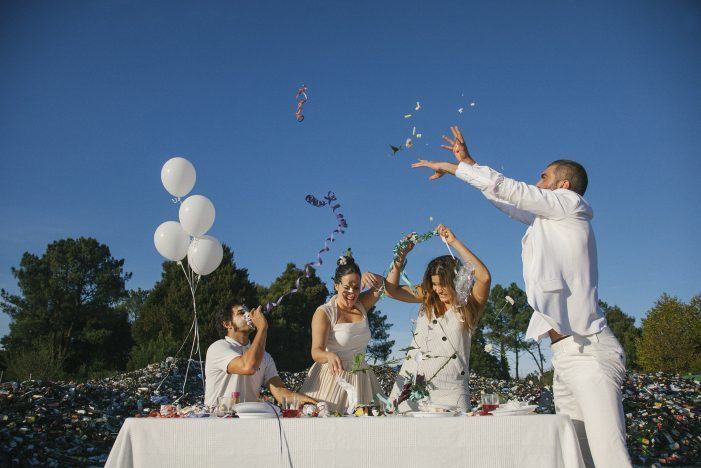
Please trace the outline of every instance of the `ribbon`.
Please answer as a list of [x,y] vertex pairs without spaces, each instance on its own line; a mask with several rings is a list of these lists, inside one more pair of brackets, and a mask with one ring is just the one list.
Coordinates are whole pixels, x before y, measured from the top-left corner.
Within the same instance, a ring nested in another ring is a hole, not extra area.
[[[393,258],[386,272],[390,272],[394,265],[401,257],[401,253],[407,249],[412,244],[416,245],[416,244],[421,243],[430,239],[439,234],[435,229],[434,231],[430,231],[420,235],[414,233],[410,236],[402,239],[396,243],[393,249]],[[415,293],[416,289],[404,272],[407,262],[406,257],[399,269],[400,279],[406,283]],[[380,294],[385,295],[384,283]]]
[[308,100],[307,91],[307,87],[303,84],[298,90],[295,99],[298,99],[297,110],[295,114],[298,122],[302,122],[304,120],[304,116],[302,113],[302,108],[304,104]]
[[330,243],[335,242],[335,235],[344,233],[348,226],[347,222],[343,214],[337,211],[341,206],[337,201],[336,195],[331,190],[323,197],[323,201],[318,199],[310,194],[305,197],[306,202],[316,207],[322,207],[327,206],[331,209],[337,220],[337,226],[325,240],[323,248],[318,251],[316,260],[305,264],[304,267],[304,274],[298,277],[293,288],[281,295],[276,301],[267,303],[263,309],[263,313],[268,314],[275,307],[279,305],[285,297],[294,293],[299,290],[302,278],[311,278],[311,267],[317,267],[323,264],[322,254],[326,252],[330,251]]

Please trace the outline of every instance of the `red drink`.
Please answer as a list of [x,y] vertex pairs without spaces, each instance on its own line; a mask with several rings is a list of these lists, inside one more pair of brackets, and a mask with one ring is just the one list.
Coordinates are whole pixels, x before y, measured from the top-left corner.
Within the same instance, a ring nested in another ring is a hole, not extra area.
[[299,409],[283,409],[282,412],[282,416],[285,418],[292,418],[297,417],[301,414]]
[[482,404],[482,408],[481,413],[483,415],[487,415],[491,413],[491,411],[495,410],[498,406],[499,405]]

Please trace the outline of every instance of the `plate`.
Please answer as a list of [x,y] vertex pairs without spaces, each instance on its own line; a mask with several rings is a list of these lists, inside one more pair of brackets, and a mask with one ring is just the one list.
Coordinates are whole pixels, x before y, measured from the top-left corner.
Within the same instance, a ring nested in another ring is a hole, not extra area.
[[254,413],[266,413],[274,415],[274,411],[281,415],[281,411],[276,407],[267,403],[261,402],[245,402],[234,405],[233,409],[235,410],[237,414]]
[[495,416],[520,415],[532,414],[538,406],[536,405],[529,405],[520,408],[516,408],[510,409],[512,408],[497,409],[492,411],[491,414]]
[[277,418],[277,415],[273,413],[247,412],[249,413],[237,413],[238,417],[242,419],[266,419],[270,418],[275,419]]
[[450,417],[454,417],[455,414],[451,412],[422,412],[416,411],[418,412],[413,412],[407,413],[408,416],[418,418],[431,418]]

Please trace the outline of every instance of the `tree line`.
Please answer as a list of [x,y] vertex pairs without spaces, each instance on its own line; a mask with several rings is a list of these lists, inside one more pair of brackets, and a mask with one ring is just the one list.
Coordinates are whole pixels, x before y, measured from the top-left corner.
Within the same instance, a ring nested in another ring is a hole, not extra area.
[[[176,354],[189,356],[189,345],[182,346],[193,322],[190,291],[179,265],[164,261],[160,279],[148,290],[130,290],[125,287],[132,274],[124,270],[124,260],[114,258],[107,246],[90,237],[52,241],[41,256],[26,252],[12,272],[17,282],[19,294],[1,290],[0,309],[11,317],[9,333],[1,339],[0,366],[6,379],[87,379],[138,368]],[[610,327],[625,349],[628,368],[643,371],[701,372],[701,294],[687,303],[663,294],[648,312],[640,327],[618,307],[601,302]],[[479,375],[507,379],[511,371],[506,354],[514,356],[514,374],[520,378],[523,359],[532,359],[541,375],[547,371],[542,344],[524,340],[531,312],[524,293],[514,282],[507,287],[495,284],[477,330],[473,333],[470,368]],[[269,286],[253,283],[246,268],[237,265],[229,248],[224,245],[224,258],[218,269],[200,280],[197,291],[198,322],[203,353],[210,344],[224,335],[216,317],[229,300],[238,300],[252,307],[276,300],[305,273],[290,262]],[[311,318],[317,307],[327,301],[331,292],[324,281],[312,270],[301,280],[299,292],[286,297],[270,314],[267,348],[280,370],[301,371],[310,367]],[[379,309],[373,308],[368,315],[372,336],[367,355],[369,362],[378,364],[387,360],[395,343],[388,337],[392,325]]]

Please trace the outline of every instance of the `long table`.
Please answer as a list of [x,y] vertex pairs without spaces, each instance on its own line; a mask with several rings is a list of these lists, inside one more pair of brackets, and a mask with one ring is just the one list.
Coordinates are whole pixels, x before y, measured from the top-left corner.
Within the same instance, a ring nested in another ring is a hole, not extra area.
[[527,415],[529,416],[427,418],[395,417],[298,418],[292,419],[248,419],[188,418],[184,419],[128,418],[123,425],[107,460],[106,467],[233,467],[346,467],[353,468],[376,467],[540,467],[584,467],[575,431],[569,417],[557,415]]

